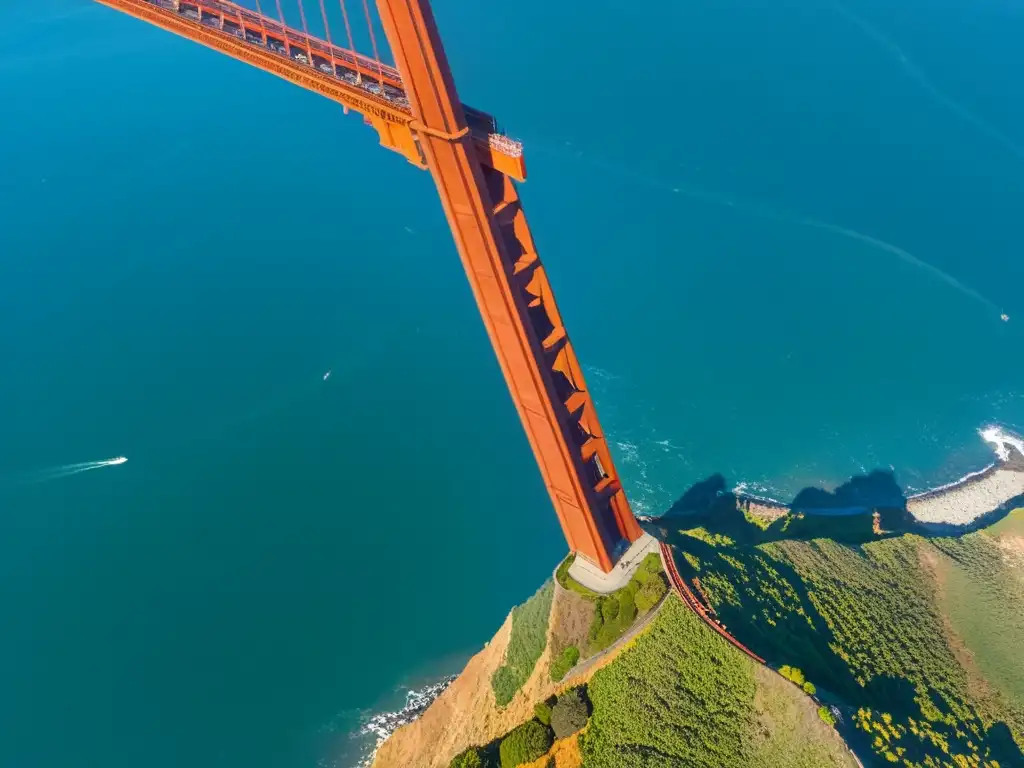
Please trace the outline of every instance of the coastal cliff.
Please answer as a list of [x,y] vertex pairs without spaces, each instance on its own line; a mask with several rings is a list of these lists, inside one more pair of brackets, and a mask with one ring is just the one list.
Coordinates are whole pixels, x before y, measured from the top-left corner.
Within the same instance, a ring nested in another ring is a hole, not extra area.
[[531,674],[505,707],[498,706],[492,684],[493,675],[504,663],[512,633],[512,614],[508,616],[491,641],[467,663],[462,672],[417,720],[396,730],[378,750],[371,768],[446,768],[454,756],[470,746],[488,744],[532,717],[534,705],[565,689],[585,682],[615,654],[609,654],[557,683],[551,681],[550,671],[554,653],[571,645],[582,644],[587,634],[592,608],[583,598],[555,583],[544,649]]
[[[723,643],[671,594],[617,642],[572,667],[564,679],[553,683],[551,673],[565,650],[585,647],[594,633],[595,598],[565,588],[562,574],[516,611],[547,595],[542,646],[501,704],[498,680],[518,652],[514,611],[491,640],[417,720],[399,728],[379,747],[372,768],[448,768],[456,756],[473,747],[495,759],[497,743],[539,716],[537,707],[579,686],[589,695],[592,716],[584,730],[558,741],[529,768],[631,768],[646,744],[690,765],[705,766],[707,756],[730,754],[730,764],[749,766],[850,766],[858,762],[848,748],[889,760],[903,753],[914,767],[949,750],[960,758],[1009,765],[1024,757],[1024,680],[1005,673],[1015,643],[1024,642],[1021,543],[1024,537],[1024,507],[1024,449],[1019,438],[997,433],[997,462],[956,482],[908,498],[888,507],[845,503],[857,496],[859,478],[851,480],[852,494],[824,492],[802,500],[833,502],[833,506],[788,505],[737,493],[704,493],[705,508],[685,507],[645,523],[670,545],[685,577],[719,620],[772,666],[760,666]],[[706,707],[686,713],[686,702],[717,699],[730,722],[710,723]],[[990,624],[1016,639],[997,646]],[[991,605],[974,596],[1000,596]],[[916,690],[928,690],[931,697],[915,698]],[[978,690],[999,691],[980,698]]]

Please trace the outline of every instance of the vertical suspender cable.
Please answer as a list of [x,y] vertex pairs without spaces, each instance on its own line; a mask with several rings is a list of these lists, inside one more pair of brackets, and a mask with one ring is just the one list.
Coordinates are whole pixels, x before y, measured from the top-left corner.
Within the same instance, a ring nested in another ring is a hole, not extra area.
[[359,71],[356,57],[356,50],[352,34],[350,23],[345,4],[345,0],[339,0],[348,43],[349,47],[349,51],[352,58],[352,68],[356,75],[357,83],[361,81],[361,75]]
[[265,24],[265,20],[261,5],[260,0],[255,0],[257,14],[259,15],[261,31],[263,35],[263,42],[264,46],[268,46],[269,43]]
[[290,57],[291,55],[290,45],[288,31],[280,0],[275,0],[278,14],[282,28],[282,35],[285,51],[285,55]]
[[337,66],[334,51],[333,43],[330,32],[328,20],[324,4],[324,0],[319,0],[319,5],[324,26],[326,39],[330,50],[330,58],[333,72],[335,77],[337,77]]
[[378,71],[378,77],[382,95],[384,94],[383,85],[383,79],[382,64],[379,55],[371,16],[368,5],[367,0],[362,0],[363,9],[367,21],[369,34],[371,42],[374,58],[376,60]]
[[298,0],[298,7],[303,31],[305,38],[309,66],[314,66],[313,56],[310,41],[309,32],[302,0]]

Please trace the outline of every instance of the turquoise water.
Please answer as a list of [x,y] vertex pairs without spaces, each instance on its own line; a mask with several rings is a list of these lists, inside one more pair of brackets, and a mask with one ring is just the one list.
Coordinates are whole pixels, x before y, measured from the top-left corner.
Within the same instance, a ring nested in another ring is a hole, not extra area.
[[[542,580],[563,552],[561,537],[460,270],[429,177],[374,146],[374,133],[327,101],[83,0],[39,0],[0,7],[0,151],[5,183],[0,190],[0,680],[0,764],[28,768],[62,766],[352,767],[361,745],[348,736],[367,712],[396,706],[404,691],[457,667]],[[1024,200],[1024,98],[1021,12],[1002,2],[853,2],[601,4],[465,4],[439,0],[435,7],[464,101],[492,111],[526,143],[531,179],[521,192],[636,508],[655,513],[712,471],[784,499],[808,484],[833,485],[864,469],[893,466],[907,488],[951,481],[992,458],[974,430],[990,421],[1024,429],[1024,237],[1017,223]],[[124,454],[128,463],[52,480],[45,471]]]

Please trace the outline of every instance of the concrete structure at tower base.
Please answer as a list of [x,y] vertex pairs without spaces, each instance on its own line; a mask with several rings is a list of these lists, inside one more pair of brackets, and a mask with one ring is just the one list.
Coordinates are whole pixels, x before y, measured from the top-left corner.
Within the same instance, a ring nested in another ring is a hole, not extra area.
[[649,534],[645,533],[635,541],[616,563],[610,572],[605,573],[600,568],[583,557],[577,556],[568,571],[569,576],[585,587],[601,594],[607,594],[623,587],[629,582],[637,568],[647,554],[659,552],[659,541]]

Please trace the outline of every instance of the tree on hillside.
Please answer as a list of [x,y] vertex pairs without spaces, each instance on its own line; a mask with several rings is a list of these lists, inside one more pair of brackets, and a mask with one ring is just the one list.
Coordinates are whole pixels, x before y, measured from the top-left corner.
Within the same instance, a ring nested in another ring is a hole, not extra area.
[[557,739],[563,739],[582,729],[587,723],[589,716],[588,707],[579,688],[574,688],[561,695],[552,710],[551,717],[551,725]]
[[520,765],[531,762],[546,754],[553,742],[551,730],[536,720],[531,719],[510,732],[502,741],[499,748],[501,768],[515,768]]
[[462,753],[456,756],[450,763],[449,768],[483,768],[484,763],[479,750],[475,747],[470,747]]

